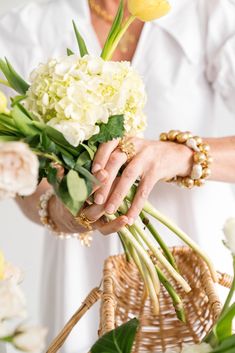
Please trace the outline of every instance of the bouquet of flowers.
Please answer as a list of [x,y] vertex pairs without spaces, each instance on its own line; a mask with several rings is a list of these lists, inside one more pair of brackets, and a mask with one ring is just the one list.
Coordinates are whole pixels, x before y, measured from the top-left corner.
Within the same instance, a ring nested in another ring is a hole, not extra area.
[[47,331],[46,329],[38,326],[30,326],[21,321],[25,319],[27,313],[26,310],[26,302],[25,297],[20,287],[20,284],[22,280],[22,273],[20,269],[5,261],[3,254],[0,251],[0,342],[11,344],[17,349],[23,352],[34,353],[42,352],[45,346],[45,339]]
[[[98,182],[91,172],[91,165],[99,144],[115,139],[121,139],[126,136],[132,136],[143,132],[146,125],[144,110],[146,99],[145,88],[140,76],[128,62],[114,62],[110,60],[120,40],[132,22],[137,18],[143,21],[149,21],[167,14],[170,8],[166,0],[149,1],[151,0],[140,1],[128,0],[130,16],[125,22],[123,18],[123,2],[122,0],[100,57],[89,54],[85,43],[73,21],[73,25],[79,49],[80,56],[67,49],[67,56],[52,59],[36,68],[30,76],[31,84],[27,83],[14,69],[8,60],[0,60],[0,68],[7,81],[1,80],[1,83],[14,89],[19,94],[12,99],[10,111],[2,110],[0,117],[0,141],[22,141],[30,146],[31,150],[38,156],[40,164],[39,179],[46,178],[53,188],[56,194],[75,217],[83,207],[86,201],[92,202],[92,191]],[[128,259],[132,259],[137,265],[146,286],[146,294],[151,296],[154,313],[159,311],[158,295],[161,281],[172,298],[179,320],[186,321],[181,299],[161,269],[155,266],[151,257],[155,255],[166,270],[186,292],[190,292],[190,286],[180,274],[173,256],[147,216],[148,214],[157,219],[200,255],[209,266],[213,280],[217,279],[216,273],[209,258],[185,233],[147,202],[135,225],[125,227],[120,230],[119,235]],[[135,194],[138,182],[136,181],[122,205],[114,215],[106,215],[107,220],[112,220],[127,212]],[[58,165],[65,171],[62,177],[58,172]],[[149,232],[144,231],[145,226]]]

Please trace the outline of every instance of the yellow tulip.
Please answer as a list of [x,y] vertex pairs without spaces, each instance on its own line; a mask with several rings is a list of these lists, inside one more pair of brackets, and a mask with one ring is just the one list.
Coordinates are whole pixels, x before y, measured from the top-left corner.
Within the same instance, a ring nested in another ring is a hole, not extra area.
[[0,113],[7,113],[10,111],[7,108],[7,99],[5,95],[0,91]]
[[166,0],[128,0],[128,9],[131,15],[145,22],[154,20],[159,18],[165,15],[170,11],[171,7],[168,1]]
[[2,252],[0,252],[0,280],[3,280],[4,278],[4,273],[5,261],[4,256]]

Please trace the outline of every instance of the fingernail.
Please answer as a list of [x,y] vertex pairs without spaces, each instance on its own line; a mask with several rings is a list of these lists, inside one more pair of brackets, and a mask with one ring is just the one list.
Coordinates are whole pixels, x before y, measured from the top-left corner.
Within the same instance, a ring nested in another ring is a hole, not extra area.
[[98,194],[96,195],[94,200],[96,204],[101,205],[104,203],[104,198],[102,194]]
[[96,163],[97,164],[94,164],[92,168],[92,172],[94,173],[98,172],[101,168],[101,165]]
[[115,205],[114,204],[110,204],[105,208],[107,209],[105,209],[108,214],[113,214],[115,211]]
[[132,226],[134,223],[134,219],[133,218],[129,218],[128,221],[128,225]]
[[101,170],[101,171],[96,174],[96,178],[101,182],[105,181],[107,176],[106,172],[105,172]]

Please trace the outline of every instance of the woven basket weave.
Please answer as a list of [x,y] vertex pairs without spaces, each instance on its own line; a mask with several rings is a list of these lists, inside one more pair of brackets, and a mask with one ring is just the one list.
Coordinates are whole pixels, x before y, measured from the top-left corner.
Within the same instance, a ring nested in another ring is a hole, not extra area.
[[[187,320],[186,324],[182,323],[177,319],[171,299],[162,285],[159,299],[160,303],[160,312],[158,316],[153,316],[150,299],[143,300],[144,285],[135,264],[126,262],[125,254],[107,258],[104,266],[103,287],[103,292],[96,287],[88,296],[80,308],[69,321],[62,331],[52,343],[46,353],[55,353],[61,347],[71,331],[76,324],[89,308],[101,297],[101,305],[100,326],[99,335],[101,336],[109,331],[135,317],[139,318],[140,322],[140,329],[137,335],[133,353],[164,352],[167,348],[176,347],[182,347],[183,343],[199,343],[209,331],[216,320],[221,310],[221,303],[216,292],[215,287],[208,269],[204,262],[190,249],[186,247],[174,247],[172,251],[177,263],[179,269],[181,273],[191,286],[191,292],[187,294],[166,274],[173,285],[181,296],[184,304]],[[225,274],[219,274],[219,284],[228,288],[231,286],[232,278]]]

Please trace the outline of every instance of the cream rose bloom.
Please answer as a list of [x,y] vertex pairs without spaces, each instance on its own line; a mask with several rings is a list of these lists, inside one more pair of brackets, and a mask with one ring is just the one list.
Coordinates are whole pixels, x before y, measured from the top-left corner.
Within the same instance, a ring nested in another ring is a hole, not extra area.
[[9,197],[13,197],[17,194],[22,196],[26,196],[30,195],[35,192],[37,187],[39,163],[37,158],[29,148],[26,144],[19,142],[5,142],[0,144],[0,200]]
[[225,242],[228,248],[232,251],[233,255],[235,255],[235,218],[231,218],[229,219],[228,219],[224,226],[223,230],[226,238]]
[[32,327],[24,326],[20,326],[22,327],[18,327],[17,331],[13,339],[13,343],[16,348],[22,351],[30,353],[39,353],[43,351],[45,347],[45,340],[47,332],[48,331],[44,328],[36,326]]

